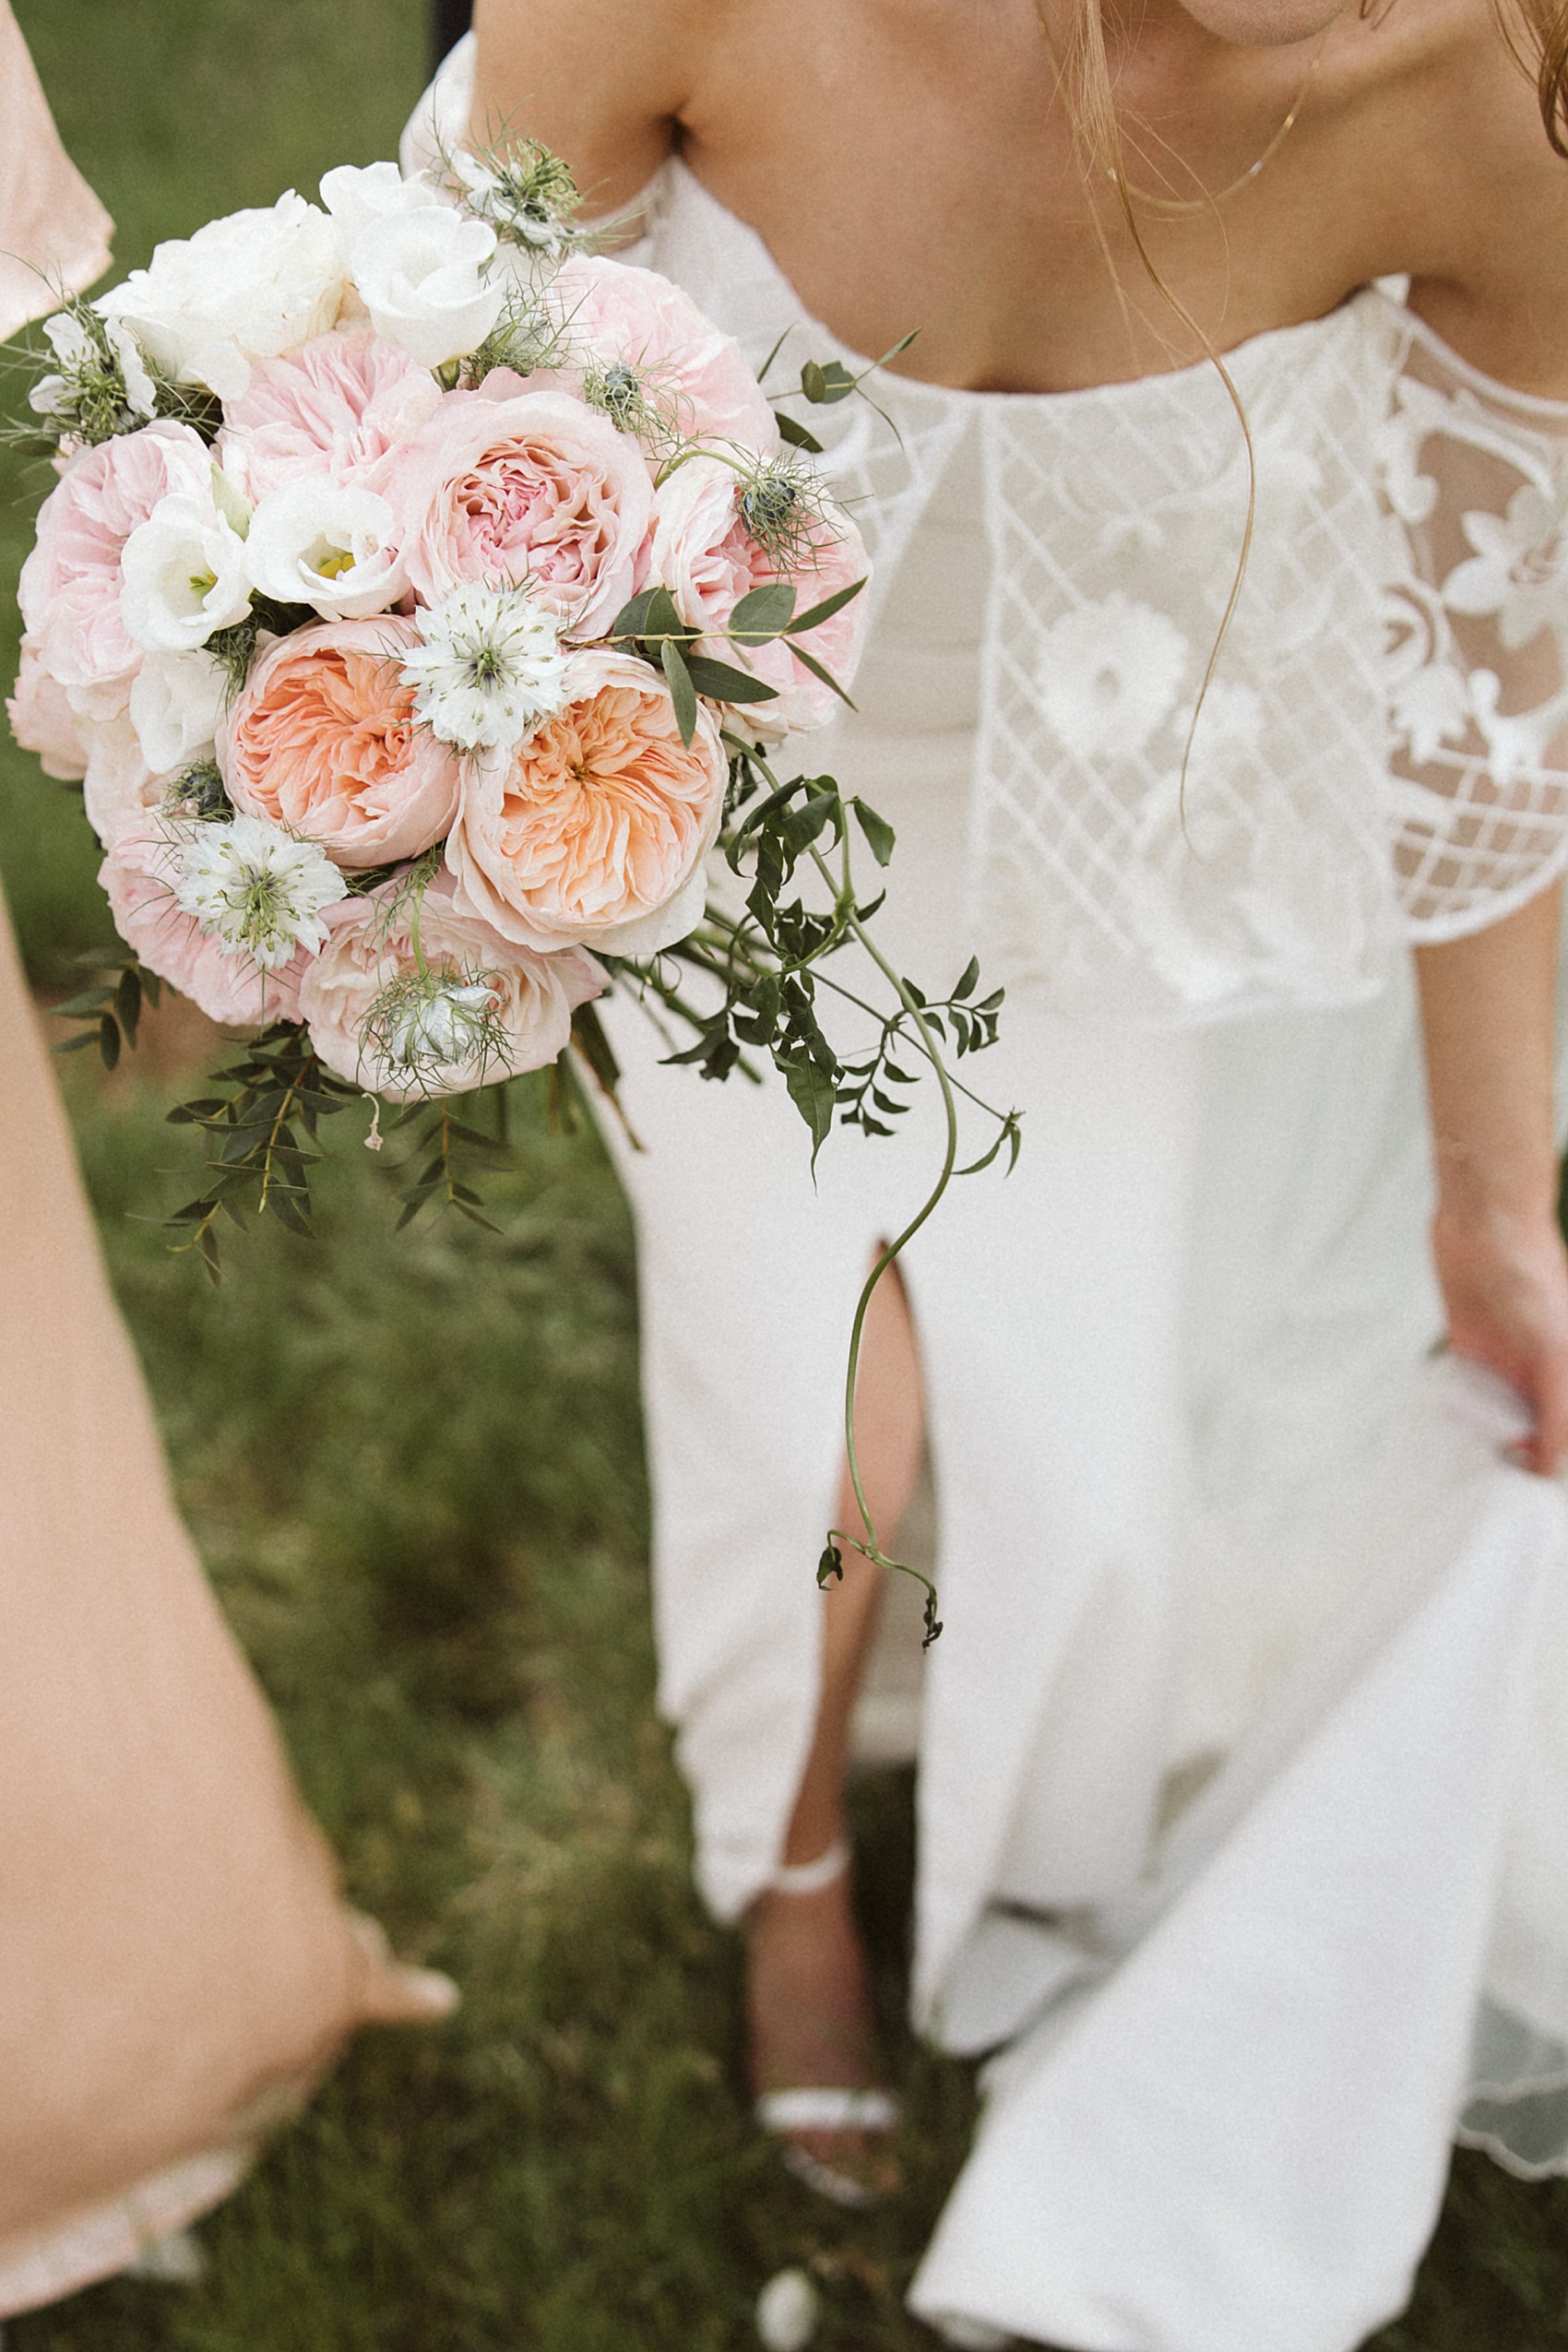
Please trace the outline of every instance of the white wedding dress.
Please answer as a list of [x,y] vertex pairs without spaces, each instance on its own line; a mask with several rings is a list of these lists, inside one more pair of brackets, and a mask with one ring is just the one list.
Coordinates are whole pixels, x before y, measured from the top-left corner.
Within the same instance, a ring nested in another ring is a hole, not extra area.
[[[1568,413],[1479,378],[1404,311],[1396,290],[1369,289],[1326,318],[1257,337],[1229,356],[1257,450],[1254,552],[1181,786],[1182,752],[1246,516],[1247,471],[1237,418],[1212,367],[1064,395],[970,395],[880,374],[876,401],[810,412],[874,557],[876,619],[851,718],[796,754],[865,796],[898,831],[882,941],[931,993],[947,989],[972,951],[1008,990],[1001,1044],[965,1075],[1026,1116],[1019,1168],[961,1182],[905,1260],[926,1382],[944,1633],[928,1660],[920,1745],[915,2015],[948,2049],[995,2049],[979,2134],[912,2289],[923,2318],[1099,2352],[1346,2352],[1405,2304],[1457,2132],[1524,2172],[1568,2169],[1568,1531],[1562,1491],[1501,1458],[1518,1408],[1479,1373],[1432,1357],[1443,1319],[1425,1251],[1431,1178],[1407,944],[1475,930],[1549,885],[1568,855],[1568,789],[1553,751],[1563,719]],[[806,1134],[778,1086],[707,1087],[657,1066],[662,1047],[630,1006],[612,1017],[640,1155],[618,1152],[637,1214],[662,1701],[695,1796],[701,1887],[720,1916],[737,1916],[775,1867],[814,1723],[820,1616],[813,1573],[839,1471],[841,1371],[852,1300],[873,1249],[922,1195],[936,1152],[931,1104],[893,1142],[831,1141],[812,1187]],[[648,192],[639,259],[674,278],[760,362],[784,333],[775,383],[834,353],[757,238],[674,160]],[[457,52],[434,103],[460,137],[469,59]]]

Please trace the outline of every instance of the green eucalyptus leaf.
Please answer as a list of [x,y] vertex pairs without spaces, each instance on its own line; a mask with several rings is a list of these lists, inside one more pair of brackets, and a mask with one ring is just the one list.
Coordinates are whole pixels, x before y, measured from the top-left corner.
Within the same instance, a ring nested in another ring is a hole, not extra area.
[[821,662],[801,644],[791,636],[790,647],[793,657],[824,683],[852,711],[856,707],[850,697]]
[[775,412],[781,438],[787,443],[811,455],[824,455],[824,445],[802,424],[786,411],[779,410]]
[[647,633],[648,612],[656,589],[651,588],[642,591],[623,607],[611,624],[609,634],[612,638],[624,642],[636,640]]
[[115,1011],[127,1042],[134,1050],[142,1005],[142,991],[137,967],[133,964],[125,968],[115,992]]
[[744,671],[707,657],[689,654],[684,657],[688,673],[698,694],[714,700],[731,704],[760,703],[778,698],[778,689]]
[[672,638],[666,636],[660,646],[660,663],[671,692],[683,744],[689,747],[695,737],[698,714],[697,694],[685,658]]
[[732,638],[750,643],[769,642],[792,625],[798,591],[790,582],[770,582],[751,590],[734,606],[726,633]]
[[820,625],[859,596],[867,585],[867,578],[862,576],[822,600],[790,622],[787,634],[807,633]]

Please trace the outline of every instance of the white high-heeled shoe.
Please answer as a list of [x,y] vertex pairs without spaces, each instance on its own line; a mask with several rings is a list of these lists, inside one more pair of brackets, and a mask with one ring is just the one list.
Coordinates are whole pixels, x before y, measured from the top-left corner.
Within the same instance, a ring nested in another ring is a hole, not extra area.
[[[754,2099],[754,2113],[759,2127],[780,2140],[780,2157],[786,2168],[816,2193],[843,2209],[861,2209],[880,2202],[879,2192],[798,2145],[792,2135],[800,2133],[836,2133],[892,2134],[900,2121],[901,2108],[896,2095],[883,2088],[814,2085],[763,2092]],[[813,1862],[778,1866],[766,1891],[791,1896],[820,1893],[845,1874],[851,1860],[849,1846],[841,1838]]]

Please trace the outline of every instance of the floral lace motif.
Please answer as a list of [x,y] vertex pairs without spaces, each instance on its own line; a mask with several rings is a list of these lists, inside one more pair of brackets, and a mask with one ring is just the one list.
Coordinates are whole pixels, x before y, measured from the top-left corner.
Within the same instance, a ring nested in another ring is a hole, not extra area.
[[1561,870],[1568,850],[1568,690],[1562,647],[1568,613],[1568,405],[1527,399],[1478,375],[1409,319],[1376,456],[1391,525],[1385,610],[1393,752],[1388,813],[1399,896],[1414,936],[1439,940],[1481,927],[1528,897]]

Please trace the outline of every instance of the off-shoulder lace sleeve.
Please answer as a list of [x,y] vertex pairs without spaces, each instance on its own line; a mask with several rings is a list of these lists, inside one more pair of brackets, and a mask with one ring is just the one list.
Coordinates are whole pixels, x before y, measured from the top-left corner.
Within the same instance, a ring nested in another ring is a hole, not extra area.
[[1431,943],[1468,933],[1508,913],[1554,879],[1568,860],[1568,404],[1533,399],[1479,374],[1411,315],[1406,323],[1390,411],[1380,440],[1380,477],[1390,522],[1387,617],[1392,762],[1389,809],[1396,883],[1411,938]]

